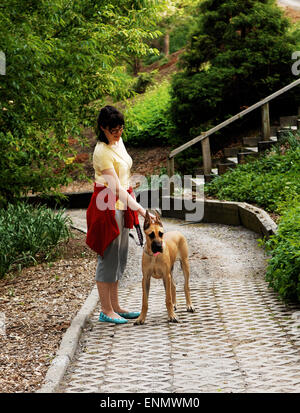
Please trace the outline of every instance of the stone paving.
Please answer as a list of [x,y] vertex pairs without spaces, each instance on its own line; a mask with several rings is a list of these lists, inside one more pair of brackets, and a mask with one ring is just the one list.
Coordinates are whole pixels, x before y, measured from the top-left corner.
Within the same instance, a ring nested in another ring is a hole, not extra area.
[[[126,325],[98,323],[99,306],[95,311],[83,333],[74,358],[69,367],[57,392],[134,393],[200,393],[204,392],[217,393],[300,392],[300,308],[294,305],[282,304],[264,280],[266,257],[263,250],[257,244],[257,235],[243,228],[212,224],[181,225],[181,221],[164,219],[165,230],[178,228],[187,236],[190,249],[191,281],[191,297],[196,309],[195,313],[186,312],[180,265],[176,265],[174,273],[177,287],[177,313],[180,323],[176,324],[168,323],[163,284],[161,280],[152,279],[150,288],[149,309],[145,325],[136,327],[131,319]],[[133,310],[141,309],[141,284],[140,265],[141,251],[131,241],[128,264],[120,292],[120,300],[123,306]]]

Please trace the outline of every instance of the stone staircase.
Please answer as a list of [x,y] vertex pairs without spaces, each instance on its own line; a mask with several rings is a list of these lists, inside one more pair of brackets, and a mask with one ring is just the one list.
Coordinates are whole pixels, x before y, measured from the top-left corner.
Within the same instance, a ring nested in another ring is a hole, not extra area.
[[199,187],[203,186],[207,182],[211,181],[214,178],[223,174],[230,169],[235,168],[238,164],[242,164],[256,159],[264,152],[281,141],[285,140],[287,131],[291,132],[295,135],[300,129],[300,107],[298,116],[288,116],[280,117],[280,121],[278,126],[271,126],[271,135],[269,140],[262,140],[261,136],[253,137],[244,137],[242,146],[239,147],[223,148],[224,157],[218,161],[215,168],[212,168],[210,176],[203,176],[191,179],[192,183],[192,192],[195,193]]
[[281,141],[286,137],[286,132],[289,131],[295,134],[300,127],[300,120],[298,116],[286,116],[284,117],[280,117],[280,126],[271,126],[271,133],[270,140],[262,140],[261,136],[253,137],[243,137],[243,145],[239,147],[224,148],[224,157],[217,162],[216,167],[212,169],[212,173],[211,177],[224,174],[227,171],[236,167],[236,165],[246,163],[259,157],[262,153]]

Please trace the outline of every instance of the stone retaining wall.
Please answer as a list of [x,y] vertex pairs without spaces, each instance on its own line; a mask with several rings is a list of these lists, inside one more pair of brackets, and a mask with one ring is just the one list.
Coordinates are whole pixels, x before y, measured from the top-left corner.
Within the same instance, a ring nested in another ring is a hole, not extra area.
[[[275,234],[277,230],[277,226],[271,218],[263,209],[255,207],[247,203],[239,202],[212,200],[204,200],[204,215],[200,222],[209,223],[216,223],[228,225],[241,225],[267,238],[271,235]],[[91,198],[92,192],[83,192],[81,193],[66,193],[66,199],[59,206],[70,209],[87,208]],[[165,202],[170,202],[170,210],[162,209],[162,216],[172,218],[185,219],[185,213],[191,213],[192,204],[195,205],[195,202],[185,200],[182,204],[183,208],[179,210],[174,209],[175,197],[164,197]],[[30,203],[35,204],[41,203],[46,204],[52,208],[56,207],[56,203],[52,197],[45,200],[37,196],[26,198]],[[154,193],[153,199],[157,201],[151,204],[151,208],[161,208],[163,199],[158,193]],[[137,193],[137,199],[144,206],[144,200],[147,199],[147,194],[143,198],[143,193]],[[197,200],[197,203],[203,203],[203,201]]]

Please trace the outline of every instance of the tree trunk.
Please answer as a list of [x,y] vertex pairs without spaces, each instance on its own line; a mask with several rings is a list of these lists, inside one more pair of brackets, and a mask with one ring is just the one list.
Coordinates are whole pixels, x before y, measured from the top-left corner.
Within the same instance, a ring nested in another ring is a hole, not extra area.
[[133,69],[134,75],[137,75],[140,71],[141,66],[140,61],[141,60],[137,57],[135,57],[134,60],[133,65]]
[[169,55],[169,49],[170,35],[168,31],[167,31],[164,37],[163,52],[167,58]]

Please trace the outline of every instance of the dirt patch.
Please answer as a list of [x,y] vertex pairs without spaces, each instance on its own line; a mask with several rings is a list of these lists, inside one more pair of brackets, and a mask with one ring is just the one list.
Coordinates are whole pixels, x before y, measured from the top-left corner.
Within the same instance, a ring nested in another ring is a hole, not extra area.
[[285,14],[292,22],[293,23],[297,23],[299,20],[300,22],[300,10],[296,10],[291,8],[292,7],[281,5],[283,4],[278,4],[280,8],[281,8],[284,10]]
[[85,245],[85,234],[75,230],[71,230],[75,238],[65,243],[61,258],[54,262],[41,264],[33,267],[25,268],[19,273],[10,274],[6,279],[0,280],[0,314],[5,316],[5,328],[1,330],[0,339],[1,352],[0,359],[1,368],[0,372],[1,392],[11,393],[22,392],[34,392],[41,386],[48,369],[59,347],[63,335],[94,285],[94,275],[96,267],[96,255]]
[[141,72],[150,72],[154,70],[158,70],[155,76],[155,81],[160,82],[165,79],[168,79],[171,75],[180,70],[178,66],[179,59],[182,54],[184,53],[185,49],[184,47],[176,52],[173,53],[169,55],[168,60],[165,64],[160,61],[154,62],[154,63],[146,67],[141,67]]

